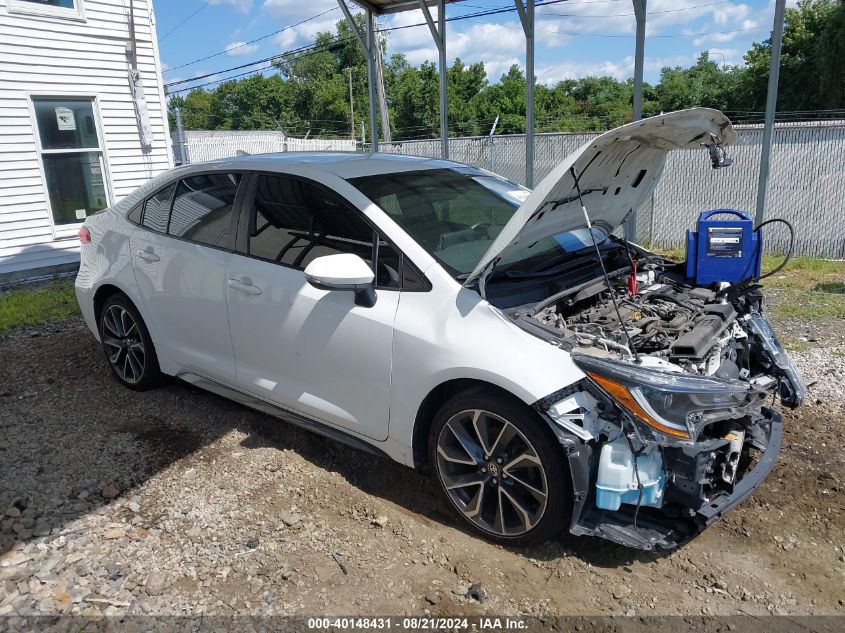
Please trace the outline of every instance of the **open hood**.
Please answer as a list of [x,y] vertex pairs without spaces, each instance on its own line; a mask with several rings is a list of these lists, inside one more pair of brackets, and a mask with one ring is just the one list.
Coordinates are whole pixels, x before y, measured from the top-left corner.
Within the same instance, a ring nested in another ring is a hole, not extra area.
[[583,199],[593,225],[609,233],[618,227],[633,209],[637,209],[653,191],[661,175],[668,152],[675,149],[703,149],[701,160],[708,160],[706,144],[727,145],[735,140],[736,135],[728,118],[717,109],[693,108],[652,117],[621,126],[600,135],[571,154],[542,180],[510,219],[465,281],[466,286],[489,272],[492,264],[503,255],[525,247],[539,240],[566,231],[586,226],[571,170],[573,166],[578,177]]

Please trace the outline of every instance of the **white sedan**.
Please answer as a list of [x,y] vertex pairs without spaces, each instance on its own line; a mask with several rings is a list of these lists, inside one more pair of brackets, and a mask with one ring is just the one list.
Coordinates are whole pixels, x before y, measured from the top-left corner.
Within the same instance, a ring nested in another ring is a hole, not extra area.
[[88,218],[80,231],[82,258],[75,288],[82,311],[118,381],[135,390],[151,389],[170,375],[357,447],[430,472],[460,518],[487,537],[509,545],[539,542],[567,530],[646,549],[675,547],[749,495],[771,469],[780,446],[781,415],[766,404],[775,392],[788,407],[803,399],[804,384],[768,327],[757,286],[693,288],[682,268],[611,234],[651,194],[670,150],[698,148],[706,138],[728,145],[735,137],[729,121],[717,110],[695,109],[642,120],[601,135],[565,160],[531,192],[488,172],[446,160],[366,153],[295,153],[239,157],[180,167],[157,177],[109,209]]

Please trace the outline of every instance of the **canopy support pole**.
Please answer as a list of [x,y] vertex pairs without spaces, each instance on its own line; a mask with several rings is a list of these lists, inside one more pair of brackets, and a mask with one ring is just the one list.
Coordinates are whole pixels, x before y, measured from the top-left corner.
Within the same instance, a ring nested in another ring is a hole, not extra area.
[[[633,120],[636,121],[642,118],[643,84],[644,62],[644,53],[647,0],[632,0],[636,21],[636,36],[633,93],[632,100]],[[636,243],[637,237],[637,209],[632,209],[623,228],[625,239]]]
[[785,0],[775,0],[775,14],[771,42],[771,55],[766,106],[760,165],[756,203],[755,224],[758,225],[763,222],[765,215],[767,188],[770,169],[770,157],[773,141],[774,124],[776,111],[784,22]]
[[534,65],[535,42],[534,38],[535,26],[535,5],[534,0],[520,0],[514,0],[526,39],[526,186],[530,188],[534,185],[535,110],[534,105],[535,82]]
[[375,85],[377,72],[375,55],[378,54],[375,33],[375,17],[372,11],[366,10],[366,17],[367,35],[368,79],[370,109],[370,125],[371,147],[371,152],[378,152],[377,98],[377,90]]
[[438,23],[436,27],[425,0],[417,0],[439,53],[439,85],[440,107],[440,123],[441,157],[445,159],[449,157],[448,122],[448,83],[446,53],[445,0],[438,0]]
[[368,64],[368,83],[369,103],[371,152],[378,152],[377,108],[375,55],[379,53],[375,44],[374,16],[371,10],[366,10],[366,34],[362,33],[344,0],[337,0],[338,4],[343,12],[346,19],[366,55]]

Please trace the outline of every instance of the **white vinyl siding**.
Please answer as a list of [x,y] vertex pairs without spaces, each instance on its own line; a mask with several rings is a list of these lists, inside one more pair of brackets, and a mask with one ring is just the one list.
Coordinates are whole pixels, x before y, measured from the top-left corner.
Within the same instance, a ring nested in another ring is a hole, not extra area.
[[39,158],[36,127],[31,104],[31,98],[56,97],[95,99],[107,190],[112,205],[173,164],[170,147],[151,0],[134,0],[139,70],[143,80],[153,139],[149,151],[142,147],[128,76],[129,65],[125,47],[130,40],[128,0],[76,0],[84,19],[29,13],[19,9],[20,2],[9,5],[9,0],[0,0],[0,275],[78,261],[78,242],[72,225],[55,226],[50,213],[47,187]]

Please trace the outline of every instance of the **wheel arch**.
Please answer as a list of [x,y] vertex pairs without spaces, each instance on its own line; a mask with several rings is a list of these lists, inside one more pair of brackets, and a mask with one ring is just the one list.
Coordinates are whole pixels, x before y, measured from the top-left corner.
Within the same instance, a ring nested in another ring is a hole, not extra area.
[[[506,388],[484,380],[475,378],[456,378],[440,383],[429,392],[422,401],[415,416],[412,439],[412,444],[413,467],[417,470],[426,470],[428,466],[428,438],[430,430],[437,412],[444,403],[459,393],[469,393],[481,391],[497,393],[532,411],[531,406]],[[538,414],[537,419],[541,426],[546,426]]]
[[161,347],[157,329],[156,331],[155,324],[146,312],[145,307],[139,297],[133,297],[133,293],[118,285],[110,281],[106,281],[97,287],[93,295],[94,315],[96,326],[99,332],[100,313],[103,306],[107,299],[118,294],[124,296],[138,312],[142,319],[152,341],[156,349],[159,363],[167,362],[167,358],[162,355],[164,351]]
[[94,294],[93,300],[94,304],[94,313],[98,328],[102,308],[107,299],[117,294],[121,294],[127,298],[137,309],[137,306],[127,293],[117,286],[110,283],[104,283],[98,287]]

